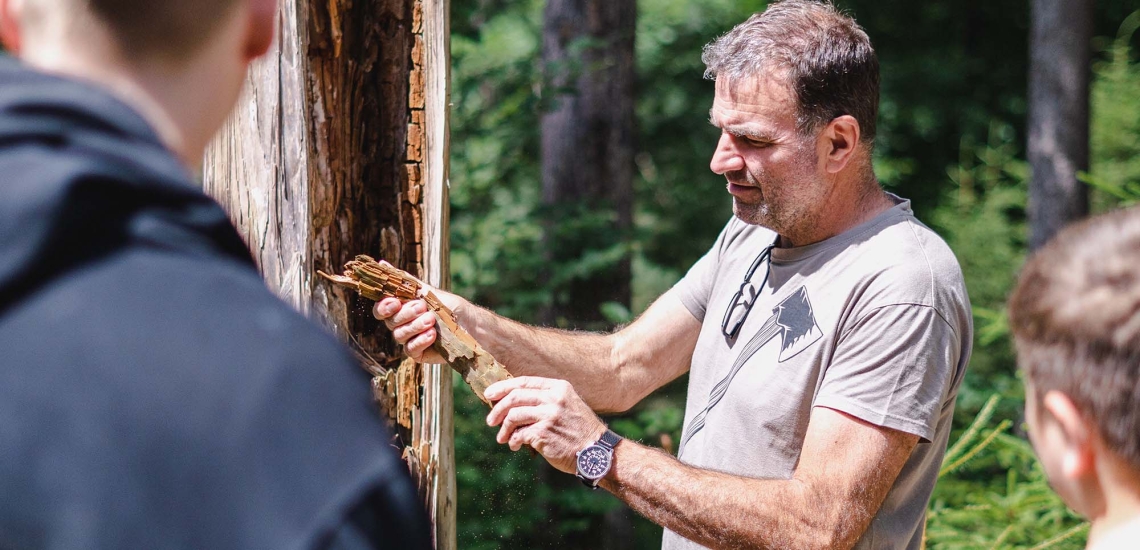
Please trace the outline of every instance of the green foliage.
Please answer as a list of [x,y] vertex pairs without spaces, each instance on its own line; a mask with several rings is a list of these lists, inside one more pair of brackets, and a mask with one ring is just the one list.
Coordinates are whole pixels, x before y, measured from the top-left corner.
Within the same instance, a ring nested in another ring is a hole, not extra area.
[[761,1],[713,0],[699,2],[676,0],[642,0],[638,3],[639,13],[637,43],[638,84],[637,115],[639,150],[636,158],[638,173],[636,181],[636,240],[645,267],[668,270],[673,276],[667,284],[641,290],[636,286],[645,282],[635,275],[635,294],[656,296],[672,285],[706,250],[731,215],[731,206],[724,191],[724,180],[709,170],[709,160],[718,138],[718,131],[707,122],[712,101],[713,83],[703,78],[704,66],[700,58],[703,45],[766,5]]
[[1091,92],[1092,125],[1090,129],[1091,167],[1090,173],[1081,174],[1081,179],[1099,192],[1094,197],[1094,205],[1097,210],[1140,203],[1140,127],[1140,72],[1132,61],[1131,41],[1140,27],[1140,11],[1135,11],[1122,23],[1115,39],[1105,49],[1105,58],[1094,65],[1094,82]]
[[[542,230],[536,219],[541,190],[537,124],[539,105],[534,89],[540,82],[539,54],[542,1],[532,0],[506,6],[488,6],[486,12],[473,3],[457,3],[452,38],[453,69],[452,118],[453,141],[451,193],[452,274],[456,291],[503,314],[525,321],[536,321],[533,313],[550,303],[551,297],[539,276],[543,269]],[[462,18],[464,7],[472,11]]]
[[968,138],[962,138],[959,164],[947,172],[956,189],[948,190],[940,207],[933,212],[930,221],[955,252],[963,271],[974,312],[976,337],[970,365],[958,401],[958,422],[968,422],[994,391],[1008,398],[1005,417],[1013,417],[1021,388],[1014,376],[1014,357],[1006,329],[1005,300],[1023,260],[1026,243],[1025,207],[1027,194],[1027,164],[1019,156],[1020,151],[1011,125],[994,121],[985,142],[977,143]]
[[1000,398],[994,394],[986,402],[976,417],[947,452],[928,514],[925,542],[928,547],[941,549],[1010,548],[1043,548],[1072,549],[1083,548],[1088,525],[1071,513],[1051,490],[1030,445],[1024,439],[1007,434],[1013,421],[1005,419],[993,424]]

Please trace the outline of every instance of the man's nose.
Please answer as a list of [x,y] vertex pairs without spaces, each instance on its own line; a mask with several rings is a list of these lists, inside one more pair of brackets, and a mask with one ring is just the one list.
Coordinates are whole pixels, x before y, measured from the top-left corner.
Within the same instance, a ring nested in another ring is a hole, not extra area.
[[713,154],[710,164],[710,170],[719,175],[744,169],[744,161],[736,147],[731,135],[726,132],[722,132],[716,148]]

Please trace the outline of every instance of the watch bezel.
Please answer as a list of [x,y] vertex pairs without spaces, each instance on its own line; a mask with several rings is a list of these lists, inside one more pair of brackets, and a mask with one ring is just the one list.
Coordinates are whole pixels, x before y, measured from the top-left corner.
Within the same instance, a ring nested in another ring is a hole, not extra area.
[[[597,481],[605,477],[609,472],[612,467],[613,455],[613,450],[601,444],[594,443],[581,450],[576,453],[576,468],[578,477],[586,480]],[[605,458],[605,464],[600,474],[593,476],[584,471],[581,461],[583,456],[596,448]]]
[[[578,451],[575,456],[575,463],[576,477],[581,480],[584,484],[592,489],[597,489],[599,482],[612,470],[614,457],[614,450],[616,446],[623,439],[612,431],[607,429],[596,442]],[[604,458],[605,464],[600,474],[595,477],[586,474],[583,470],[581,462],[583,455],[592,450],[596,447]]]

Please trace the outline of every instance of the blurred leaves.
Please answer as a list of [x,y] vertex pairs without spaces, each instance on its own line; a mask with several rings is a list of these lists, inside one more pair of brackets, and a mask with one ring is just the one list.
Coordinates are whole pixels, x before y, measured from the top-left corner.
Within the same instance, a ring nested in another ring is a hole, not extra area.
[[1133,61],[1134,53],[1131,44],[1140,26],[1140,9],[1129,15],[1121,25],[1115,38],[1105,47],[1104,59],[1094,65],[1094,82],[1091,93],[1091,110],[1094,123],[1090,129],[1091,165],[1089,172],[1080,174],[1080,179],[1097,191],[1094,195],[1094,205],[1098,210],[1140,203],[1140,137],[1140,72]]

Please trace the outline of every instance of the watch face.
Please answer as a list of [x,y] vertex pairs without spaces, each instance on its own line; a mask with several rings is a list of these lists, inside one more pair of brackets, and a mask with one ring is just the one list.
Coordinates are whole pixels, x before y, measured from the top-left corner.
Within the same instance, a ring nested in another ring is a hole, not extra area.
[[592,480],[598,479],[602,477],[608,472],[611,462],[611,454],[603,447],[597,445],[593,445],[583,450],[579,455],[577,461],[578,470],[582,476]]

